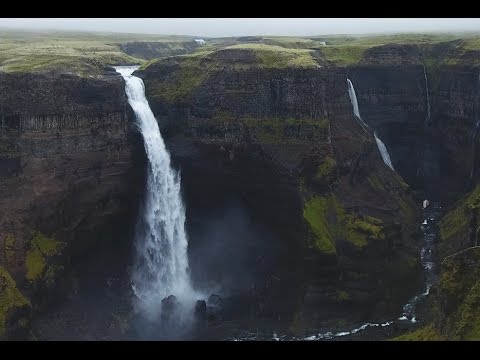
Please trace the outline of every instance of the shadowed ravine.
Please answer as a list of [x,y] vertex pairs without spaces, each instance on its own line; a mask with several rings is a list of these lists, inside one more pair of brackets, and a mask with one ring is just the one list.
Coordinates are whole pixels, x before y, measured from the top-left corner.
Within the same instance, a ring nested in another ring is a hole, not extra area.
[[[90,272],[78,271],[78,289],[74,290],[68,301],[37,317],[33,325],[34,335],[40,339],[118,339],[147,340],[174,339],[219,340],[305,340],[380,339],[389,338],[421,323],[418,313],[419,306],[428,293],[435,279],[435,253],[436,221],[442,208],[436,203],[423,210],[424,225],[418,224],[422,231],[421,260],[425,273],[425,286],[421,293],[412,297],[403,308],[403,313],[394,318],[375,319],[356,325],[306,329],[303,336],[292,334],[288,329],[288,321],[257,319],[225,321],[208,326],[197,326],[194,320],[194,305],[196,300],[204,299],[213,291],[228,289],[225,284],[217,284],[210,279],[201,279],[208,289],[195,290],[189,274],[188,244],[185,226],[185,210],[181,195],[180,175],[173,168],[156,120],[145,97],[142,79],[131,75],[137,67],[118,67],[117,71],[125,78],[127,98],[136,116],[137,126],[144,139],[145,151],[148,161],[145,195],[134,241],[135,253],[132,260],[131,249],[124,248],[109,266],[103,266],[110,255],[108,250],[80,268],[90,268]],[[162,318],[162,300],[174,294],[181,304],[169,319]],[[348,89],[355,116],[366,132],[370,133],[370,128],[361,118],[353,84],[348,80]],[[384,143],[372,132],[382,159],[386,166],[393,170],[393,165]],[[238,223],[238,236],[257,238],[257,234],[246,232],[242,235],[247,220],[240,221],[237,211],[233,216]],[[202,269],[202,264],[214,249],[202,249],[203,256],[193,259],[197,269]],[[224,242],[221,237],[227,236],[228,229],[222,229],[222,222],[211,225],[221,233],[217,241]],[[232,224],[226,213],[220,221]],[[204,239],[213,237],[214,231],[209,230]],[[241,280],[233,277],[228,283],[235,283]],[[211,269],[202,276],[212,275]],[[197,274],[192,274],[192,279],[198,278]],[[240,248],[234,250],[241,255]],[[240,263],[231,266],[242,267]],[[81,324],[73,327],[68,324]]]

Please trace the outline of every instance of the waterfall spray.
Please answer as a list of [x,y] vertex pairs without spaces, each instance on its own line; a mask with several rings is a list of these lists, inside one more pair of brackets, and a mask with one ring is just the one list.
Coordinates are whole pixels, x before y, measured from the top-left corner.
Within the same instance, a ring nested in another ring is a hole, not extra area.
[[125,78],[128,101],[135,113],[138,128],[143,136],[145,149],[148,160],[147,184],[144,204],[138,225],[135,242],[137,259],[132,277],[134,292],[140,300],[138,305],[145,313],[153,315],[158,313],[162,299],[171,294],[175,295],[180,301],[192,299],[193,294],[188,273],[187,238],[185,230],[185,210],[181,196],[180,181],[180,175],[171,166],[170,156],[166,148],[157,123],[146,98],[143,81],[132,74],[138,67],[117,67],[116,70]]

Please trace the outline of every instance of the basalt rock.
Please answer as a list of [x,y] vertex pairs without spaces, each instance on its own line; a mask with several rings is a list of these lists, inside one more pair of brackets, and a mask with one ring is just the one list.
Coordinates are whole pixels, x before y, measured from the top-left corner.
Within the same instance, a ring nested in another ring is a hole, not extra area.
[[107,245],[129,240],[142,187],[143,177],[144,152],[141,139],[133,128],[132,117],[126,100],[123,80],[113,72],[100,76],[83,78],[72,75],[44,74],[0,74],[0,261],[17,281],[18,286],[32,302],[34,310],[40,310],[55,298],[60,299],[64,290],[69,287],[68,272],[76,260]]
[[[197,82],[185,84],[192,86],[175,94],[176,71],[187,71],[181,60],[170,59],[153,64],[139,74],[145,81],[147,96],[161,126],[173,158],[182,168],[182,179],[192,224],[196,213],[208,212],[208,206],[234,194],[241,194],[241,200],[256,224],[265,224],[273,241],[264,245],[259,241],[250,245],[244,268],[254,273],[252,281],[239,291],[250,296],[254,305],[247,311],[251,317],[293,318],[296,327],[320,323],[326,319],[351,317],[353,312],[358,320],[400,312],[403,304],[421,285],[420,269],[417,246],[414,241],[416,214],[412,193],[399,176],[384,165],[372,135],[365,133],[353,117],[346,81],[351,69],[331,67],[304,69],[271,69],[219,67]],[[398,92],[398,106],[406,109],[401,121],[406,121],[412,108],[418,119],[425,106],[419,95],[417,76],[422,75],[423,67],[414,60],[407,73],[414,81],[410,84],[406,79],[400,84],[411,92],[403,104],[400,96],[404,88],[396,89],[393,80],[390,87]],[[196,259],[196,238],[190,237],[191,258]],[[242,256],[234,252],[226,263],[235,264]],[[398,65],[392,78],[406,76]],[[167,90],[167,98],[158,91],[159,87]],[[218,274],[218,265],[216,271],[209,274],[212,279]],[[231,266],[224,269],[223,274],[237,267]],[[394,166],[399,157],[392,156]],[[228,250],[221,255],[229,257]],[[201,274],[198,268],[192,274]]]

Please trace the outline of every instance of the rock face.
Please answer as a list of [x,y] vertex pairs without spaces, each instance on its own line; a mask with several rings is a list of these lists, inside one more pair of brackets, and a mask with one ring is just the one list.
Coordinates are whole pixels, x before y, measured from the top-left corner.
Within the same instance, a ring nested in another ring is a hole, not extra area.
[[[417,50],[417,54],[413,53],[409,62],[402,65],[390,65],[393,61],[372,65],[367,57],[363,63],[349,69],[349,76],[355,87],[359,104],[364,120],[373,127],[390,149],[390,154],[395,167],[402,175],[408,184],[438,199],[449,202],[458,198],[469,188],[478,174],[473,169],[478,168],[478,139],[476,128],[480,103],[479,82],[479,73],[477,68],[464,65],[447,65],[425,66],[422,57],[435,55],[426,53],[422,55]],[[430,104],[430,118],[428,118],[428,99]]]
[[18,286],[31,300],[35,310],[50,302],[55,295],[55,290],[68,284],[68,271],[70,262],[110,242],[124,241],[131,232],[132,220],[136,215],[138,200],[142,190],[144,158],[141,138],[135,133],[125,97],[123,80],[113,72],[103,76],[82,78],[71,75],[0,74],[0,262],[17,282]]
[[[167,138],[168,145],[174,159],[181,164],[182,176],[191,222],[195,223],[195,214],[233,193],[239,194],[255,223],[264,223],[275,240],[264,250],[260,242],[250,245],[250,259],[254,274],[249,291],[255,304],[249,316],[293,319],[292,328],[317,325],[328,319],[364,319],[399,312],[402,304],[420,285],[418,255],[413,237],[416,212],[411,193],[400,177],[384,165],[371,134],[365,134],[353,117],[346,83],[348,68],[292,69],[222,68],[221,63],[204,78],[175,94],[179,86],[177,72],[189,73],[189,64],[167,59],[150,66],[138,75],[145,80],[147,95]],[[195,238],[191,236],[192,258],[195,257]]]
[[[363,119],[376,132],[388,148],[395,169],[416,190],[449,201],[468,191],[478,178],[478,135],[477,127],[479,100],[478,68],[468,65],[469,52],[460,66],[432,63],[430,58],[443,53],[441,48],[391,45],[367,49],[361,62],[352,67],[334,67],[317,55],[318,66],[272,68],[267,56],[259,66],[257,56],[249,49],[218,51],[211,56],[167,58],[138,73],[144,80],[149,101],[159,121],[175,166],[180,166],[190,240],[189,249],[193,281],[210,290],[219,285],[225,300],[221,316],[231,320],[250,317],[287,320],[293,330],[339,322],[370,320],[398,314],[405,301],[422,286],[416,239],[417,213],[411,188],[383,163],[372,135],[365,132],[354,118],[345,79],[353,81]],[[24,337],[31,313],[40,310],[68,288],[68,272],[72,263],[95,252],[99,245],[114,249],[117,243],[129,239],[144,185],[145,157],[141,138],[134,129],[121,77],[112,72],[100,76],[83,78],[67,74],[0,74],[0,336]],[[441,224],[441,257],[473,245],[478,224],[478,188],[450,209]],[[445,319],[448,329],[433,323],[428,332],[456,333],[449,320],[460,316],[454,309],[473,305],[470,278],[454,297],[446,281],[476,268],[476,258],[459,258],[458,266],[445,267],[432,308]],[[148,57],[156,56],[164,50],[147,43],[131,44],[124,51]],[[196,305],[199,317],[217,307],[210,301]],[[463,329],[459,336],[470,337]]]

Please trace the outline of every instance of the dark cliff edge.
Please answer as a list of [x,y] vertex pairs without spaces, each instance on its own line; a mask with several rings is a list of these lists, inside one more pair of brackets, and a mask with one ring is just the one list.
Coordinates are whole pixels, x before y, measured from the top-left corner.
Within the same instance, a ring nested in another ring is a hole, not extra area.
[[[262,288],[262,300],[257,300],[257,315],[289,319],[291,330],[301,332],[307,328],[380,318],[400,313],[402,304],[421,286],[421,273],[415,233],[416,210],[412,191],[397,174],[384,165],[372,135],[365,134],[354,118],[347,90],[347,68],[313,66],[305,68],[245,68],[242,64],[252,62],[249,52],[242,50],[234,65],[220,62],[224,56],[232,56],[231,51],[219,54],[213,67],[208,68],[209,58],[203,69],[189,59],[167,59],[151,65],[137,74],[144,79],[148,99],[164,131],[173,158],[181,165],[188,210],[193,221],[195,211],[206,211],[209,199],[231,193],[240,193],[255,222],[266,224],[277,243],[266,252],[260,248],[251,253],[258,257],[272,257],[274,265],[262,268],[263,277],[255,279],[254,289]],[[184,74],[193,74],[189,83],[183,82]]]
[[103,246],[116,247],[131,240],[132,228],[143,187],[143,169],[145,157],[141,138],[132,125],[133,116],[126,100],[123,78],[112,72],[100,76],[81,78],[74,75],[34,74],[0,74],[0,288],[4,291],[0,297],[0,337],[22,337],[27,333],[31,314],[40,311],[54,301],[59,301],[70,285],[69,274],[76,261],[97,252]]

